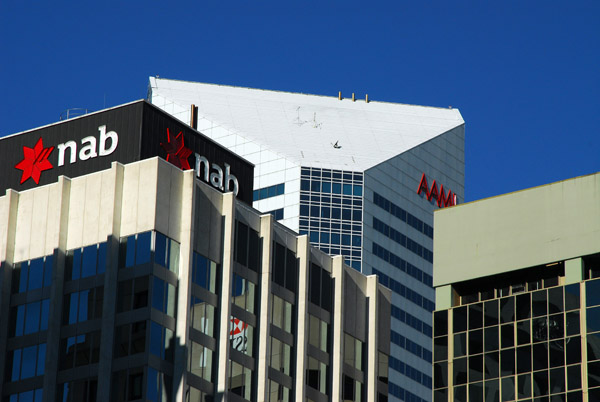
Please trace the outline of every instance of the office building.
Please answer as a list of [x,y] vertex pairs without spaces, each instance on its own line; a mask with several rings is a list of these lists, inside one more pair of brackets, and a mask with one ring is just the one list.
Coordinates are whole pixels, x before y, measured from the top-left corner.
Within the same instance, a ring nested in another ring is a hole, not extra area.
[[437,310],[434,315],[434,401],[534,401],[550,401],[587,402],[600,401],[600,173],[598,173],[461,205],[435,213],[435,249],[434,280]]
[[390,395],[396,400],[429,401],[431,397],[431,317],[434,303],[434,292],[432,286],[433,210],[464,200],[464,121],[457,109],[427,107],[380,102],[364,99],[319,96],[179,81],[150,77],[147,100],[183,121],[197,126],[198,130],[255,164],[253,207],[273,214],[277,220],[300,233],[309,235],[310,241],[330,255],[342,255],[349,265],[366,274],[377,273],[381,282],[393,291],[390,374]]
[[[0,198],[0,258],[2,266],[0,310],[0,393],[7,402],[42,401],[269,401],[386,400],[391,292],[377,282],[376,276],[367,277],[344,264],[342,257],[332,257],[311,246],[307,236],[301,236],[244,203],[240,196],[252,193],[243,177],[252,177],[252,165],[142,100],[0,140],[6,180],[15,180]],[[160,157],[144,153],[151,146]],[[135,160],[119,161],[119,154]]]

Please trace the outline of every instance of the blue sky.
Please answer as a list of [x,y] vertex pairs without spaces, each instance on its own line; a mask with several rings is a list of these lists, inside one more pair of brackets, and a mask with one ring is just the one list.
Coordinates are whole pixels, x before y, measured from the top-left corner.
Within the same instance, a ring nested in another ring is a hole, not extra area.
[[9,0],[0,2],[0,135],[7,135],[57,121],[66,108],[80,107],[97,110],[146,97],[148,76],[336,96],[338,91],[363,97],[367,92],[371,100],[459,108],[466,122],[466,197],[469,201],[600,171],[600,2],[566,1],[384,1],[376,2],[330,1],[180,2],[136,1],[114,2],[20,2]]

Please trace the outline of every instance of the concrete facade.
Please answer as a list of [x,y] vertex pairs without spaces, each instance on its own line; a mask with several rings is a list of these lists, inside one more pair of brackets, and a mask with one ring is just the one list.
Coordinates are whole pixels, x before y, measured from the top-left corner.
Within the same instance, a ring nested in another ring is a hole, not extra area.
[[345,265],[340,257],[333,258],[310,246],[306,236],[300,236],[235,199],[232,193],[223,194],[196,178],[192,170],[182,171],[158,157],[125,165],[114,162],[110,169],[71,179],[62,176],[57,183],[21,192],[9,190],[0,200],[0,255],[3,267],[0,341],[2,386],[0,391],[7,400],[65,401],[96,400],[214,401],[351,400],[375,401],[387,395],[387,363],[389,352],[389,313],[391,294],[372,277],[366,277]]

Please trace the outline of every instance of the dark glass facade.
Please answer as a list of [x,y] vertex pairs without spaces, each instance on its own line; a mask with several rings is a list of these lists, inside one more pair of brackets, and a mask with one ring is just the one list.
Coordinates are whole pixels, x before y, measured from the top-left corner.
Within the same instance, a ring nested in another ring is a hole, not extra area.
[[528,275],[513,275],[513,282],[488,280],[489,285],[496,282],[497,286],[483,287],[477,292],[467,291],[459,296],[460,303],[448,310],[434,312],[434,401],[572,401],[595,401],[600,399],[600,309],[600,278],[565,285],[561,264],[557,264],[553,269],[548,268],[546,275],[533,278]]

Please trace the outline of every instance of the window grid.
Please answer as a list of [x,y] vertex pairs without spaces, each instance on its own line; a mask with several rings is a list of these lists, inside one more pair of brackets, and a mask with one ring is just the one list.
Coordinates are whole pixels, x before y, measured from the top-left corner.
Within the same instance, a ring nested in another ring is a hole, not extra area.
[[309,235],[311,243],[328,254],[344,256],[346,263],[356,269],[360,270],[362,255],[362,218],[363,196],[363,177],[362,173],[315,168],[302,168],[301,181],[300,214],[300,234]]
[[[436,401],[448,401],[451,389],[455,400],[479,400],[490,397],[495,399],[524,401],[544,397],[579,400],[582,392],[581,364],[587,364],[582,359],[583,336],[580,332],[581,287],[585,285],[587,298],[586,303],[587,310],[594,309],[594,304],[600,305],[600,280],[545,288],[536,288],[507,296],[436,312],[434,316],[435,329],[434,348],[434,393]],[[599,372],[600,364],[600,332],[590,341],[590,332],[599,331],[599,316],[587,316],[588,332],[588,384],[591,392],[598,392],[600,384]],[[452,328],[448,335],[448,314],[452,314]],[[448,375],[451,361],[453,374]],[[448,355],[449,350],[454,350],[452,357]]]

